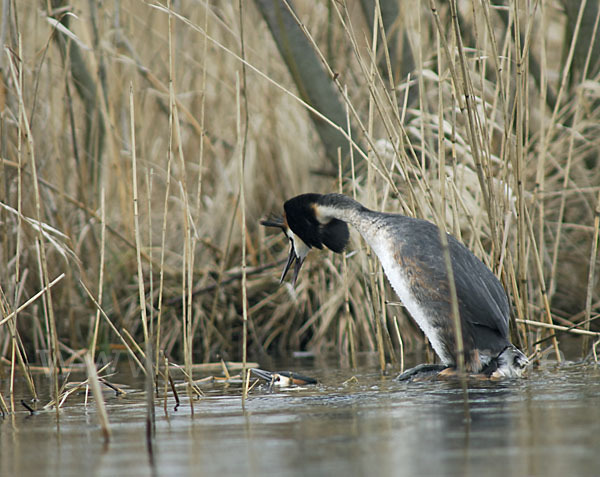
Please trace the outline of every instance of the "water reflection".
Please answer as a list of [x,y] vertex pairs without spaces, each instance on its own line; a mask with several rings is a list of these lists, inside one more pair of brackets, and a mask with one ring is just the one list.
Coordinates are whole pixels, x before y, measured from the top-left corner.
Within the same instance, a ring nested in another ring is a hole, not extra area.
[[[156,474],[169,476],[194,474],[223,475],[400,475],[596,475],[599,463],[600,409],[600,374],[594,366],[569,366],[533,372],[529,379],[503,383],[470,383],[468,390],[469,408],[466,414],[461,386],[451,382],[400,383],[381,379],[369,369],[357,374],[358,384],[341,385],[348,377],[348,371],[312,369],[307,372],[320,378],[321,385],[303,390],[269,393],[254,391],[242,412],[240,395],[234,390],[226,394],[217,387],[196,404],[193,419],[187,403],[173,413],[174,402],[170,400],[168,417],[157,406]],[[98,475],[151,475],[145,447],[143,393],[107,398],[107,408],[114,436],[107,452],[102,452],[102,439],[96,423],[94,408],[74,402],[63,409],[58,434],[54,412],[40,413],[30,417],[25,412],[5,418],[0,424],[0,475],[57,475],[80,474],[83,469]]]

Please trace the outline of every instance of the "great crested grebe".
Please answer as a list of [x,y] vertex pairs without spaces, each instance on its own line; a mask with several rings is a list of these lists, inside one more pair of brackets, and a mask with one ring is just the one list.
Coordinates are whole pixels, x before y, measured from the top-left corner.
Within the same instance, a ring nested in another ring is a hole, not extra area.
[[[405,307],[427,337],[443,365],[421,365],[398,377],[405,380],[422,371],[439,370],[456,367],[455,333],[452,315],[450,290],[438,227],[430,222],[397,214],[377,212],[368,209],[356,201],[342,194],[318,194],[310,193],[297,196],[284,203],[284,217],[261,221],[263,225],[281,228],[291,242],[289,258],[281,277],[281,283],[295,260],[293,284],[310,249],[326,247],[337,253],[341,253],[349,240],[348,223],[355,227],[381,261],[385,274]],[[475,255],[452,235],[447,234],[449,252],[453,270],[464,344],[465,365],[469,373],[480,373],[493,378],[520,377],[528,364],[526,356],[509,341],[509,304],[505,291],[497,278]]]
[[290,371],[284,371],[272,372],[265,370],[256,368],[252,368],[251,371],[257,377],[268,382],[270,389],[274,386],[281,387],[287,387],[311,385],[317,384],[317,380],[311,377]]

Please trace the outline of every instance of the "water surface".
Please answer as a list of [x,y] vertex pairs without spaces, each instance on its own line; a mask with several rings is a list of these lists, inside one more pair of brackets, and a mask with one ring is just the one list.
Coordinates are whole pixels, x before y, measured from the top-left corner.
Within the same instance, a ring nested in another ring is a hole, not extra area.
[[[254,389],[242,410],[239,387],[209,386],[203,399],[195,402],[193,415],[185,395],[177,412],[170,396],[166,415],[161,404],[156,407],[155,467],[150,466],[145,439],[145,407],[142,383],[119,374],[112,379],[117,383],[129,383],[131,392],[124,396],[106,395],[106,404],[112,430],[111,444],[105,450],[93,404],[85,406],[81,395],[71,397],[61,412],[58,431],[55,412],[39,412],[32,416],[24,410],[0,420],[0,475],[204,475],[258,475],[296,476],[340,475],[391,475],[398,476],[441,475],[600,476],[600,371],[596,366],[572,364],[533,370],[527,379],[495,383],[473,381],[468,384],[468,406],[460,384],[444,381],[401,383],[379,376],[372,366],[353,371],[328,367],[300,367],[294,370],[318,378],[321,384],[303,389],[277,390]],[[345,384],[353,374],[357,379]],[[8,390],[1,386],[5,398]]]

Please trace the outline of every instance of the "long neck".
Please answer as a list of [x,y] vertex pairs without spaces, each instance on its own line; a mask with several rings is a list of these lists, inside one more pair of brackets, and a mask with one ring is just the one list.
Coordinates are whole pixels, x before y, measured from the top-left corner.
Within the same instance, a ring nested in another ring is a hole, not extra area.
[[332,193],[321,196],[318,201],[317,214],[318,220],[322,223],[326,223],[333,219],[337,219],[356,226],[360,219],[361,215],[369,211],[358,202],[345,195]]
[[[316,210],[318,220],[322,223],[326,223],[333,219],[337,219],[347,223],[353,226],[373,249],[382,261],[382,255],[388,251],[387,246],[384,240],[388,233],[390,224],[388,220],[390,215],[368,209],[358,202],[344,195],[338,194],[327,194],[319,198]],[[398,214],[398,218],[403,217]]]

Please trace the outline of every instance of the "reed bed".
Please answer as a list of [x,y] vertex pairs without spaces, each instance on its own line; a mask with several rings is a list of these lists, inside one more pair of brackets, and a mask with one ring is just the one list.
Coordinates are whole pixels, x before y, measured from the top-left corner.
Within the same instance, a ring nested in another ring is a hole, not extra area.
[[[260,227],[259,218],[281,211],[284,200],[299,193],[343,191],[371,208],[427,218],[463,240],[501,279],[513,303],[512,339],[525,350],[563,359],[561,341],[571,330],[585,333],[578,343],[578,355],[595,357],[599,338],[598,226],[600,214],[600,52],[598,2],[490,1],[350,2],[309,1],[279,4],[304,41],[298,53],[290,50],[269,22],[264,2],[197,1],[170,3],[131,1],[69,3],[4,0],[0,35],[3,47],[0,63],[0,313],[0,374],[28,373],[29,363],[50,363],[54,374],[52,395],[59,396],[59,370],[67,360],[108,359],[119,345],[142,372],[159,374],[163,362],[183,362],[192,397],[194,363],[234,359],[244,361],[299,350],[335,354],[353,365],[358,351],[378,351],[382,367],[404,363],[404,352],[423,352],[427,344],[390,289],[375,258],[355,234],[345,256],[323,252],[308,260],[296,287],[277,283],[287,252],[287,239]],[[303,79],[294,61],[312,56],[322,74]],[[310,91],[326,86],[331,103],[318,103]],[[14,409],[14,403],[0,395],[2,409]]]

